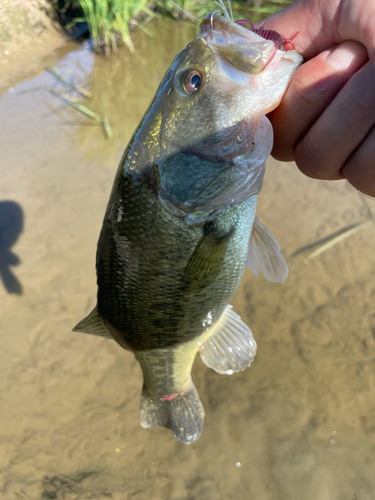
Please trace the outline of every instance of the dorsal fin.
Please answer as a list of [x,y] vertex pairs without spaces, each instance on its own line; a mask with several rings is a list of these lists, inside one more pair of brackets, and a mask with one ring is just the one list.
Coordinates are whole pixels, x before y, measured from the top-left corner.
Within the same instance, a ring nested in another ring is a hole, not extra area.
[[87,333],[98,336],[104,337],[110,339],[114,339],[107,330],[99,313],[96,306],[91,313],[87,317],[82,320],[74,327],[72,331],[77,332]]

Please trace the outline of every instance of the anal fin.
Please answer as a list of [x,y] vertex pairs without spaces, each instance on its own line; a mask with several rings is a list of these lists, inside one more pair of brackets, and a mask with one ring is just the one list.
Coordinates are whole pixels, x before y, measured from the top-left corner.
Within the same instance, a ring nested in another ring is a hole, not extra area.
[[72,332],[78,332],[87,333],[98,336],[104,337],[110,339],[114,339],[110,334],[105,326],[101,317],[96,306],[91,313],[87,317],[82,320],[73,328]]
[[235,372],[243,370],[249,366],[255,358],[257,346],[250,329],[232,309],[232,306],[228,305],[216,326],[216,332],[204,342],[200,350],[200,354],[203,361],[206,365],[221,374],[231,374]]

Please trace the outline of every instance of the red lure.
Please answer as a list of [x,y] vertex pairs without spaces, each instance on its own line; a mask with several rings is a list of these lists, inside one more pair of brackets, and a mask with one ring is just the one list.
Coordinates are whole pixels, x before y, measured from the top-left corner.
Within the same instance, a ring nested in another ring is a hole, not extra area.
[[254,25],[251,21],[244,19],[235,21],[235,23],[243,27],[247,28],[247,25],[250,26],[248,29],[265,39],[273,41],[275,44],[275,48],[274,52],[265,67],[270,63],[278,50],[286,51],[295,49],[295,44],[291,41],[298,35],[299,31],[291,37],[291,39],[286,38],[284,35],[272,30],[267,30],[262,27],[256,29]]

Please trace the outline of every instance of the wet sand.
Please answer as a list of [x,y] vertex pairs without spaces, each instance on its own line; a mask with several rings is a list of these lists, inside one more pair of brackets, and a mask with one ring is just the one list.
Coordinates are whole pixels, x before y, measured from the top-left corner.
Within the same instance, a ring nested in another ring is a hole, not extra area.
[[[55,80],[45,73],[28,76],[0,97],[0,223],[2,238],[0,242],[0,332],[0,417],[0,499],[117,500],[372,500],[375,495],[375,232],[371,224],[316,258],[308,261],[309,250],[292,258],[294,251],[367,217],[366,207],[358,194],[341,182],[322,182],[308,179],[293,165],[269,160],[257,216],[279,241],[291,271],[284,285],[270,283],[247,270],[232,305],[251,328],[259,346],[256,360],[249,369],[229,377],[214,373],[197,358],[192,375],[207,414],[202,438],[190,446],[180,444],[167,429],[143,430],[139,425],[139,400],[143,375],[133,356],[109,340],[71,332],[72,327],[96,304],[95,248],[116,168],[124,148],[174,55],[192,38],[192,31],[170,22],[158,25],[154,39],[137,33],[135,55],[121,50],[115,58],[106,61],[70,43],[54,54],[54,62],[93,91],[92,109],[109,117],[115,138],[109,142],[100,127],[43,91],[19,94],[31,88],[51,85]],[[366,200],[369,207],[375,212],[374,200]]]

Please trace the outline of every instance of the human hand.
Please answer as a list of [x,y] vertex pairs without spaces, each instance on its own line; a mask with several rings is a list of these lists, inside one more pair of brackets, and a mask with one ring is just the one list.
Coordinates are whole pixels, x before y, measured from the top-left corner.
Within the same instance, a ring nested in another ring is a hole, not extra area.
[[285,161],[295,160],[300,170],[310,177],[321,179],[347,179],[356,189],[375,197],[375,2],[367,0],[298,0],[294,4],[266,20],[263,24],[265,29],[273,29],[289,38],[299,32],[293,42],[306,61],[296,72],[282,102],[272,115],[275,139],[272,155],[277,159]]

